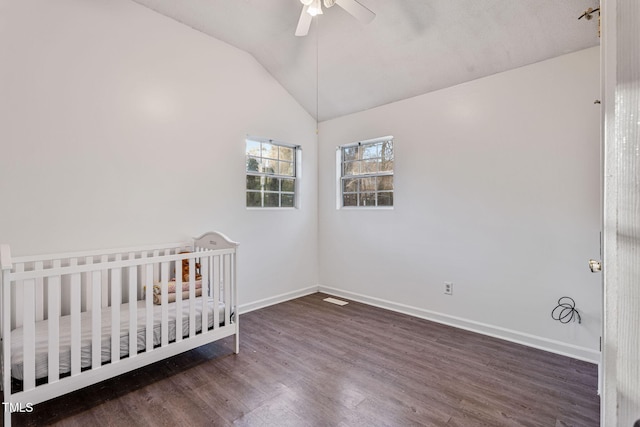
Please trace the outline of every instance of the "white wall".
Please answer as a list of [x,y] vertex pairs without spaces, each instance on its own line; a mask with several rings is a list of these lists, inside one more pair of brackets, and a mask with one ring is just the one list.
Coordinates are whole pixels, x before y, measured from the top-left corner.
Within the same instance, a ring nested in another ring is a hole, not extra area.
[[[331,291],[419,315],[594,360],[600,333],[600,276],[587,273],[586,260],[599,257],[599,188],[598,107],[598,50],[591,49],[321,124],[319,158],[316,152],[315,122],[251,56],[129,1],[23,0],[3,3],[0,18],[0,241],[10,243],[16,255],[173,241],[217,228],[240,242],[240,303],[250,307],[281,294],[293,295],[319,282]],[[334,154],[336,145],[391,134],[396,137],[396,207],[390,211],[336,211]],[[303,145],[302,209],[262,211],[244,208],[244,138],[247,133]],[[557,299],[565,294],[575,298],[584,323],[563,325],[549,318]],[[454,296],[442,295],[443,281],[454,281]]]
[[[324,289],[343,296],[355,298],[589,360],[598,360],[601,318],[601,276],[591,274],[586,266],[589,258],[599,259],[600,202],[599,159],[599,106],[593,103],[599,97],[598,48],[593,48],[320,124],[319,171],[319,236],[320,282]],[[393,210],[335,210],[335,148],[339,145],[386,135],[395,135],[395,206]],[[573,296],[582,315],[582,324],[561,324],[549,316],[559,297]],[[445,280],[455,283],[452,297],[442,294]]]
[[[22,0],[2,3],[0,18],[0,242],[11,244],[15,255],[157,243],[183,239],[216,229],[241,243],[239,257],[239,302],[244,304],[317,285],[317,162],[315,122],[250,55],[127,0],[92,1],[74,0]],[[296,210],[261,211],[245,209],[244,176],[244,137],[249,134],[303,145],[302,209]]]

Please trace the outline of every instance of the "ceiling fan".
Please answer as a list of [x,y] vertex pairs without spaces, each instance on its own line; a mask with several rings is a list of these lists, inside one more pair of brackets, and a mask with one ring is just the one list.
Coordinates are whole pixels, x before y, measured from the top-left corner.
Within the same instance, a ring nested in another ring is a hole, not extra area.
[[366,24],[372,21],[376,15],[369,9],[356,0],[300,0],[303,5],[303,8],[298,23],[295,34],[297,36],[307,36],[311,23],[313,17],[322,14],[322,2],[326,8],[330,8],[336,4],[341,7],[361,22]]

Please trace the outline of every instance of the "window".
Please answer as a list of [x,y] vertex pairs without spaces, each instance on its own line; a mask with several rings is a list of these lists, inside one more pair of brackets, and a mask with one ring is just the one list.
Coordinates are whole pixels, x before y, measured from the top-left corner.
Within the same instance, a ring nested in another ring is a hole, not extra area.
[[251,138],[246,140],[246,207],[285,207],[292,208],[297,206],[296,195],[300,148],[296,146],[283,144],[260,138]]
[[393,194],[394,186],[393,182],[394,166],[393,137],[389,136],[339,147],[337,152],[340,171],[339,175],[340,197],[338,207],[393,207]]

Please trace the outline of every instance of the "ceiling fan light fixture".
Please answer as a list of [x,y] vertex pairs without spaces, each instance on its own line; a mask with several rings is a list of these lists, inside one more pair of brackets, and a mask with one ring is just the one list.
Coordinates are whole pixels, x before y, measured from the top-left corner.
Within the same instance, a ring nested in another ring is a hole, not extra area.
[[296,27],[295,36],[300,37],[307,35],[314,17],[323,14],[322,5],[327,9],[335,5],[339,6],[354,17],[359,21],[364,24],[371,22],[375,17],[375,13],[362,4],[357,0],[300,0],[303,6],[298,23]]
[[312,0],[311,4],[308,6],[307,13],[312,16],[314,16],[323,14],[321,3],[321,0]]

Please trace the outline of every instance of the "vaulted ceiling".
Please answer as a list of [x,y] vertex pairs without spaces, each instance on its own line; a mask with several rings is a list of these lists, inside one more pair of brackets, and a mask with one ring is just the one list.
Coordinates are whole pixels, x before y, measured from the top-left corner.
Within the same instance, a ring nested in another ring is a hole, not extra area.
[[315,18],[307,37],[294,36],[302,6],[299,0],[133,0],[202,32],[248,52],[313,116],[322,121],[411,97],[597,45],[597,15],[590,21],[577,18],[589,7],[598,8],[598,0],[360,0],[358,1],[376,13],[376,18],[367,25],[362,24],[340,7],[334,6]]

